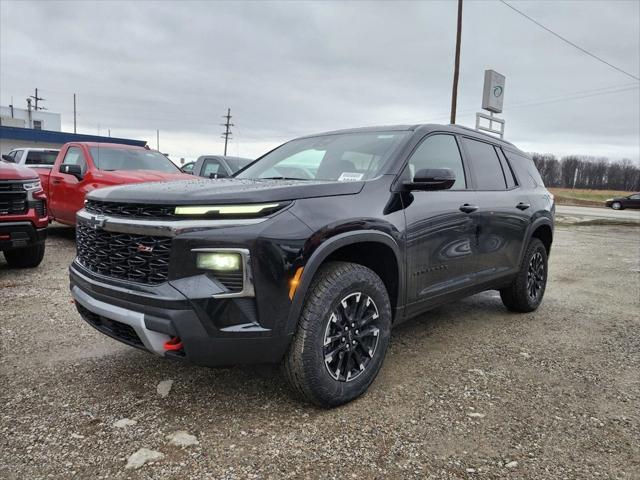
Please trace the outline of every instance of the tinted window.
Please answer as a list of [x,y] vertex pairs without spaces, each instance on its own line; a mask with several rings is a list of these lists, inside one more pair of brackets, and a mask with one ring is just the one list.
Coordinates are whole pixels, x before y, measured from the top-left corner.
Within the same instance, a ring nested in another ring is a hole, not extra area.
[[517,181],[509,164],[500,147],[495,147],[498,154],[500,161],[505,177],[508,189],[513,188],[517,185]]
[[76,147],[70,147],[67,151],[64,158],[62,165],[81,165],[81,171],[83,174],[86,172],[87,166],[86,161],[82,152],[80,148]]
[[635,194],[630,196],[627,198],[634,200],[640,200],[640,194]]
[[362,132],[333,134],[297,139],[287,143],[267,154],[239,174],[237,178],[254,178],[287,177],[336,181],[354,181],[370,179],[382,174],[382,167],[409,134],[405,131],[391,131],[389,132]]
[[26,162],[24,162],[28,165],[46,165],[50,166],[54,164],[58,151],[29,151],[27,155]]
[[466,189],[466,184],[464,170],[460,152],[455,137],[451,135],[431,135],[424,140],[418,147],[412,155],[408,162],[411,176],[412,179],[418,171],[424,169],[450,169],[455,175],[456,180],[451,189],[455,190]]
[[533,188],[545,186],[532,159],[529,158],[522,154],[515,153],[509,150],[506,150],[505,154],[518,174],[518,177],[527,185]]
[[505,179],[500,162],[493,145],[479,141],[474,140],[464,137],[463,142],[476,176],[476,189],[481,190],[504,190],[506,187]]
[[102,170],[112,171],[115,170],[145,170],[158,171],[170,173],[179,173],[178,167],[174,164],[164,155],[156,151],[148,150],[141,148],[132,149],[122,148],[109,148],[91,147],[90,152],[96,167]]

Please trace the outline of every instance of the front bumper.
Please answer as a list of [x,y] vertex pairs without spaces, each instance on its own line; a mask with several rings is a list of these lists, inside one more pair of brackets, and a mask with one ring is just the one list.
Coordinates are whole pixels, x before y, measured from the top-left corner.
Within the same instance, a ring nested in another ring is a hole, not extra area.
[[9,250],[9,249],[26,247],[44,242],[46,238],[46,228],[37,228],[32,221],[23,219],[10,221],[3,219],[0,222],[0,250]]
[[[203,275],[180,279],[153,286],[115,280],[95,274],[74,261],[70,268],[70,288],[78,310],[85,321],[101,332],[124,343],[150,352],[160,356],[179,358],[198,365],[213,366],[253,363],[272,363],[280,361],[289,345],[291,337],[262,327],[256,320],[256,308],[254,298],[212,298],[220,290],[219,286]],[[183,348],[177,351],[165,348],[165,343],[177,336],[182,343]]]

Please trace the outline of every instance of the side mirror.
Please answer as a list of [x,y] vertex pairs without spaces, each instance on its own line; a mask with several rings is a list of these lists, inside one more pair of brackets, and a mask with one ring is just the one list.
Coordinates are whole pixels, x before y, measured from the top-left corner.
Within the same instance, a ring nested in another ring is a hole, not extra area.
[[228,178],[228,174],[226,172],[220,171],[222,172],[212,173],[209,176],[210,179],[217,179],[224,178]]
[[411,182],[405,182],[404,186],[410,190],[422,190],[429,191],[450,189],[454,184],[456,179],[455,174],[452,170],[445,168],[440,169],[422,169],[417,172]]
[[2,157],[3,160],[14,163],[14,159],[10,156],[7,154],[3,154]]
[[71,175],[75,177],[79,180],[82,180],[83,176],[82,171],[82,169],[80,165],[74,165],[70,164],[64,165],[64,164],[60,166],[60,173]]

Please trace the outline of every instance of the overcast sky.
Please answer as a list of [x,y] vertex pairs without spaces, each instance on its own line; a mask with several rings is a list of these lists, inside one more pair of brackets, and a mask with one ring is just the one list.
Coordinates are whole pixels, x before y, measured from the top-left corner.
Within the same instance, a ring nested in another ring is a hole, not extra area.
[[[72,94],[78,93],[78,132],[87,133],[145,139],[155,148],[155,130],[160,128],[160,148],[174,159],[192,159],[203,153],[222,153],[222,115],[232,107],[234,139],[229,148],[230,155],[257,156],[287,139],[304,134],[349,127],[405,123],[448,123],[455,42],[456,1],[381,2],[218,2],[14,1],[0,0],[0,104],[26,108],[25,98],[37,87],[47,109],[61,113],[63,130],[73,131]],[[496,0],[465,0],[464,9],[458,123],[473,127],[481,102],[483,71],[490,67],[506,76],[505,102],[506,138],[525,150],[563,154],[571,153],[618,158],[640,159],[640,83],[565,44]],[[514,1],[516,7],[572,41],[635,76],[640,76],[640,1],[566,1]]]

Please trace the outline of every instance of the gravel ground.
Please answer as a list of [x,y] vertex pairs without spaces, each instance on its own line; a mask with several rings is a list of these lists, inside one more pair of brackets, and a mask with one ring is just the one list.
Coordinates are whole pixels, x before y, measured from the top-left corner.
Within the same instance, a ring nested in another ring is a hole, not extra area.
[[[535,479],[640,478],[640,230],[631,227],[558,227],[551,259],[551,275],[544,303],[536,313],[520,315],[505,311],[496,292],[487,292],[431,312],[396,328],[381,375],[364,398],[330,411],[315,409],[292,398],[276,366],[206,369],[157,358],[104,337],[82,322],[70,301],[66,268],[74,256],[73,231],[59,226],[51,229],[46,259],[37,270],[12,272],[0,259],[0,479],[71,478],[227,478],[530,478]],[[134,468],[145,453],[156,459]]]

